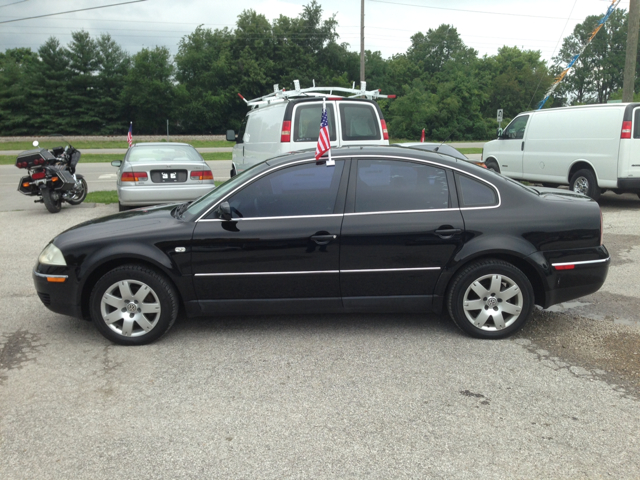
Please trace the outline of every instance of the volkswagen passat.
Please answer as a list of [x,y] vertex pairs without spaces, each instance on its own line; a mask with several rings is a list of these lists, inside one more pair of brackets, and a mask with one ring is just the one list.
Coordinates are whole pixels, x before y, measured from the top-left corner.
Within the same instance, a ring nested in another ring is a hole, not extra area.
[[138,143],[129,148],[124,159],[113,161],[112,165],[118,168],[117,190],[119,201],[119,210],[123,211],[135,207],[188,201],[193,200],[211,191],[215,186],[211,170],[200,154],[191,145],[183,143],[163,143]]
[[597,202],[569,191],[530,188],[463,160],[431,152],[383,146],[334,149],[335,165],[317,164],[311,152],[277,157],[252,167],[194,202],[124,212],[81,224],[57,236],[43,249],[32,276],[41,301],[54,312],[90,319],[108,340],[129,345],[151,343],[169,330],[182,307],[189,316],[280,314],[307,312],[447,312],[462,331],[479,338],[503,338],[515,332],[527,321],[535,304],[545,307],[596,292],[606,279],[610,258],[602,242],[602,216]]

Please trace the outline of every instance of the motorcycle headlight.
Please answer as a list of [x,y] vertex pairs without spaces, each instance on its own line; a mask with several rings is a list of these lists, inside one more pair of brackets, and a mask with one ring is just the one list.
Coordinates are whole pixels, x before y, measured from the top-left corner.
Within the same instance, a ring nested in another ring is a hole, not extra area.
[[49,243],[43,250],[40,255],[38,260],[40,264],[55,265],[60,265],[65,266],[67,265],[63,255],[60,249],[56,247],[53,243]]

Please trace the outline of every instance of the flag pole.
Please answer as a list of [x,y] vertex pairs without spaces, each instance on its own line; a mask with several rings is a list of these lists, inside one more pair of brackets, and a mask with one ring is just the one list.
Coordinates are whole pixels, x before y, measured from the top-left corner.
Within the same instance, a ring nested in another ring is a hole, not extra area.
[[[329,135],[329,142],[328,159],[326,163],[326,166],[333,166],[336,164],[335,163],[332,159],[331,148],[331,144],[330,133]],[[326,110],[326,97],[323,97],[323,109],[327,114],[327,118],[328,116],[328,112]],[[327,124],[328,122],[328,118],[327,119]]]

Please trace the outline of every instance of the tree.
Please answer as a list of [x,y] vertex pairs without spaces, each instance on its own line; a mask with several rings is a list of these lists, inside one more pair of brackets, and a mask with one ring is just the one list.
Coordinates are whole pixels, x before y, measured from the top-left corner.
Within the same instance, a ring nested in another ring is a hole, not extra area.
[[72,40],[69,44],[66,52],[69,60],[68,67],[70,75],[67,96],[69,108],[73,113],[67,120],[71,133],[79,133],[84,135],[98,132],[102,125],[97,107],[98,103],[97,78],[95,74],[97,67],[97,45],[88,32],[84,31],[72,32]]
[[118,100],[124,86],[126,77],[131,64],[130,56],[107,34],[101,34],[96,43],[96,67],[97,77],[95,82],[96,96],[95,108],[100,124],[100,132],[104,134],[111,134],[122,133],[122,127],[127,121],[119,107]]
[[30,117],[28,105],[29,99],[29,80],[28,69],[38,61],[37,55],[28,48],[17,48],[8,50],[0,54],[0,130],[5,135],[26,135],[30,133]]
[[[151,134],[158,134],[164,131],[166,121],[174,111],[175,87],[174,82],[174,68],[169,51],[166,47],[157,47],[153,49],[144,48],[133,56],[132,66],[124,80],[124,86],[119,99],[122,110],[127,118],[134,122],[136,132]],[[126,131],[126,123],[121,131]]]

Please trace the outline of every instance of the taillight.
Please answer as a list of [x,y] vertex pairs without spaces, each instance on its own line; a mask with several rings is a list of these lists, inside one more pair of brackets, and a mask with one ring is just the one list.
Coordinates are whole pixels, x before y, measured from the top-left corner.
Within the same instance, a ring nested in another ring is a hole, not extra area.
[[190,175],[191,180],[213,180],[213,176],[211,171],[210,170],[207,170],[203,171],[192,171]]
[[380,121],[383,134],[383,140],[388,140],[389,138],[388,131],[386,125],[386,123],[384,119],[381,119]]
[[291,140],[291,122],[289,121],[283,121],[281,133],[281,142],[283,143],[292,141]]
[[34,180],[38,180],[43,178],[46,176],[45,172],[37,172],[32,174],[32,179]]
[[630,139],[631,137],[632,122],[630,121],[623,121],[621,133],[620,139]]
[[148,176],[146,172],[123,172],[121,177],[121,181],[125,182],[138,181],[144,181],[148,180]]

